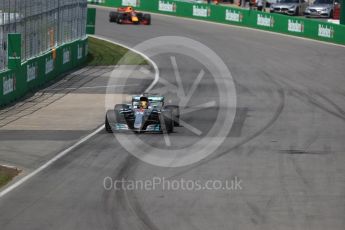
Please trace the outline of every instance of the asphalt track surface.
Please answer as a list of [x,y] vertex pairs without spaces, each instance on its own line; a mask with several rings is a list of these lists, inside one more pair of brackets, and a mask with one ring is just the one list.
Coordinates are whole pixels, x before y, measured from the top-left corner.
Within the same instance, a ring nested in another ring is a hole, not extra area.
[[[345,88],[345,53],[342,47],[239,28],[155,15],[151,26],[138,26],[109,24],[107,20],[108,11],[97,9],[97,34],[133,47],[142,41],[159,36],[184,36],[201,42],[219,55],[229,68],[235,81],[237,101],[235,121],[225,141],[210,157],[192,165],[176,168],[159,167],[145,163],[125,151],[113,136],[103,131],[10,193],[0,199],[0,229],[197,229],[340,229],[345,229]],[[204,181],[210,179],[223,181],[236,178],[241,180],[241,189],[235,190],[167,191],[160,188],[150,191],[106,190],[103,186],[104,177],[115,179],[140,180],[156,177],[180,180]],[[189,57],[171,52],[153,58],[160,70],[160,77],[174,84],[176,79],[171,64],[171,56],[175,56],[186,92],[191,87],[202,66]],[[190,106],[216,99],[219,93],[211,74],[206,71],[190,102]],[[217,113],[223,109],[216,106],[198,112],[182,115],[183,119],[205,132],[211,127]],[[185,127],[178,127],[171,136],[171,148],[182,148],[195,140],[195,134]],[[144,141],[163,148],[165,144],[161,135],[140,135]],[[178,102],[176,95],[168,95],[173,102]]]

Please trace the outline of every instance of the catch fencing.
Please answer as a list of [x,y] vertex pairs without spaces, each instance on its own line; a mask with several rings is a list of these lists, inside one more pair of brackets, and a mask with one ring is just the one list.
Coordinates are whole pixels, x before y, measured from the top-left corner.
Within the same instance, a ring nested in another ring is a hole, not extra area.
[[21,60],[25,61],[41,55],[54,48],[69,42],[86,37],[87,0],[0,0],[0,71],[7,68],[7,53],[8,43],[7,38],[9,33],[20,33],[22,41],[21,48]]
[[[34,90],[69,70],[81,65],[87,60],[88,48],[87,37],[86,33],[88,12],[87,5],[87,0],[0,0],[0,106],[6,105],[18,99],[30,91]],[[94,23],[94,18],[90,17],[89,21]]]

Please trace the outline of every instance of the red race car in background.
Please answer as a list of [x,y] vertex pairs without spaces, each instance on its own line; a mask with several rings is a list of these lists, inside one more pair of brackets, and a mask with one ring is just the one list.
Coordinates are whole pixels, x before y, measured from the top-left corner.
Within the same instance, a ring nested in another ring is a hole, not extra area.
[[119,24],[137,24],[150,25],[151,23],[151,15],[136,11],[130,6],[126,7],[121,7],[116,10],[118,11],[110,12],[109,17],[109,21],[111,22],[115,22]]

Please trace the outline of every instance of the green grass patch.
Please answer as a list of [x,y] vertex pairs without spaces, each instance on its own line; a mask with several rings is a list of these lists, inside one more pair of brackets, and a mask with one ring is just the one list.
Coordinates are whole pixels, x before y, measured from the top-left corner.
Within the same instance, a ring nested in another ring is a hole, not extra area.
[[5,185],[10,181],[17,175],[21,172],[16,169],[0,166],[0,187],[4,186]]
[[[121,65],[148,65],[148,61],[142,57],[142,56],[127,49],[109,42],[98,39],[91,37],[88,38],[89,53],[87,61],[87,65],[94,66],[98,66]],[[124,55],[126,55],[124,59]]]

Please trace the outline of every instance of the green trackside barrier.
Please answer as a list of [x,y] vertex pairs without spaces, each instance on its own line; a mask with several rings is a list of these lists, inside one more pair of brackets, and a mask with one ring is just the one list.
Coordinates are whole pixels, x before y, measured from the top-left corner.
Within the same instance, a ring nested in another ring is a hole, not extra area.
[[0,97],[0,101],[2,105],[10,101],[15,97],[16,93],[17,89],[16,91],[17,79],[18,73],[12,70],[9,70],[0,75],[0,90],[1,94]]
[[87,39],[76,40],[70,43],[67,43],[38,57],[22,62],[19,67],[1,72],[0,73],[0,106],[3,106],[18,99],[30,91],[34,90],[65,72],[83,64],[86,61],[88,49]]
[[280,33],[323,41],[345,45],[345,25],[340,25],[308,19],[277,14],[273,14],[250,10],[210,4],[202,4],[183,2],[168,0],[105,0],[101,1],[98,1],[97,4],[110,7],[116,7],[130,5],[136,7],[136,9],[146,11],[196,19],[241,26]]

